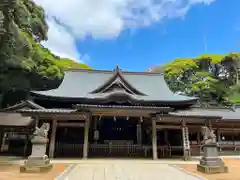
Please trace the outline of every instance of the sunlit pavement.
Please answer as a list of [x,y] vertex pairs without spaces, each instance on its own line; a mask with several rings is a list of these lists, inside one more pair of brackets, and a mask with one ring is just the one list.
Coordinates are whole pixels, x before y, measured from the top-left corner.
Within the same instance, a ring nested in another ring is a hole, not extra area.
[[[81,163],[75,165],[68,174],[63,177],[65,178],[58,178],[58,180],[64,180],[62,179],[69,180],[199,180],[200,178],[193,176],[169,165],[168,165],[167,161],[163,163],[162,161],[135,160],[82,160]],[[195,161],[191,163],[196,163]],[[176,162],[177,161],[171,161]]]

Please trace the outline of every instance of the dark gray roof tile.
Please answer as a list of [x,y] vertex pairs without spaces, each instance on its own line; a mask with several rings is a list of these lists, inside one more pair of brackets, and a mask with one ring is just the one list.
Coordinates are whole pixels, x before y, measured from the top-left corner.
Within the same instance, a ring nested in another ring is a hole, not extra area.
[[14,111],[25,108],[30,109],[43,109],[45,108],[29,100],[25,100],[27,101],[22,101],[22,102],[12,106],[6,108],[1,111],[7,112],[5,111]]
[[[65,76],[63,81],[59,88],[47,91],[35,91],[32,93],[39,95],[50,97],[65,98],[80,98],[95,99],[103,95],[98,95],[90,93],[109,80],[114,74],[114,71],[108,71],[86,70],[72,70],[65,72]],[[124,78],[130,83],[132,87],[145,94],[147,96],[136,95],[132,95],[137,99],[141,101],[155,101],[168,102],[191,101],[196,101],[196,98],[175,94],[171,92],[166,83],[163,75],[159,73],[144,72],[140,73],[136,72],[126,72],[122,71],[121,73]]]

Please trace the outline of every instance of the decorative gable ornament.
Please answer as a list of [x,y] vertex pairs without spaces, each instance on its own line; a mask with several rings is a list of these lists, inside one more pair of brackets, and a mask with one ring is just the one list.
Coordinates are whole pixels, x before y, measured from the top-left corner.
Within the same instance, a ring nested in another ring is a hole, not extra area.
[[103,93],[118,93],[123,92],[121,93],[132,95],[136,95],[145,96],[145,94],[141,92],[131,85],[123,76],[121,71],[119,67],[117,66],[115,70],[114,70],[115,72],[111,78],[103,84],[93,91],[91,92],[92,94]]

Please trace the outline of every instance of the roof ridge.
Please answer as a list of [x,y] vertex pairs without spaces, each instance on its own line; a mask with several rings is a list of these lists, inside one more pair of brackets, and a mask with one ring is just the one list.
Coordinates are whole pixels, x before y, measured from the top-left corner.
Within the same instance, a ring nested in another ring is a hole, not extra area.
[[[93,91],[90,93],[97,93],[102,92],[108,89],[115,84],[119,84],[118,83],[122,84],[125,87],[122,87],[126,90],[128,90],[137,95],[146,95],[140,91],[133,86],[132,85],[132,84],[127,81],[123,75],[123,73],[119,67],[117,65],[117,68],[112,72],[114,72],[109,79],[104,82],[98,87]],[[119,77],[120,79],[118,79]],[[117,81],[119,80],[119,82]]]
[[[87,72],[92,73],[96,72],[101,73],[113,73],[116,71],[112,70],[102,70],[90,69],[74,68],[68,68],[63,71],[68,72]],[[125,74],[143,75],[164,75],[163,73],[159,72],[155,72],[141,71],[143,72],[139,71],[129,71],[121,70],[122,73]]]

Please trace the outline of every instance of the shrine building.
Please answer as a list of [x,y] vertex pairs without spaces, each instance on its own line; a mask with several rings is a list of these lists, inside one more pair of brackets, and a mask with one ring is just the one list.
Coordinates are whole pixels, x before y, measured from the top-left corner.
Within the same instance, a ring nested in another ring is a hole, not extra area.
[[30,136],[36,126],[38,127],[45,122],[50,123],[50,130],[48,134],[49,140],[47,151],[49,157],[54,158],[72,157],[77,158],[88,158],[127,157],[132,158],[136,157],[157,159],[167,157],[184,157],[197,156],[201,154],[202,141],[201,126],[207,126],[215,132],[221,153],[228,153],[233,154],[239,152],[240,146],[240,112],[237,107],[225,108],[214,107],[204,108],[195,107],[198,99],[194,97],[190,97],[173,93],[166,84],[163,73],[147,72],[131,72],[123,71],[118,67],[112,71],[77,69],[69,69],[65,71],[64,79],[58,88],[45,91],[32,91],[30,99],[2,110],[0,113],[1,143],[1,153],[24,156],[30,155],[31,145]]

